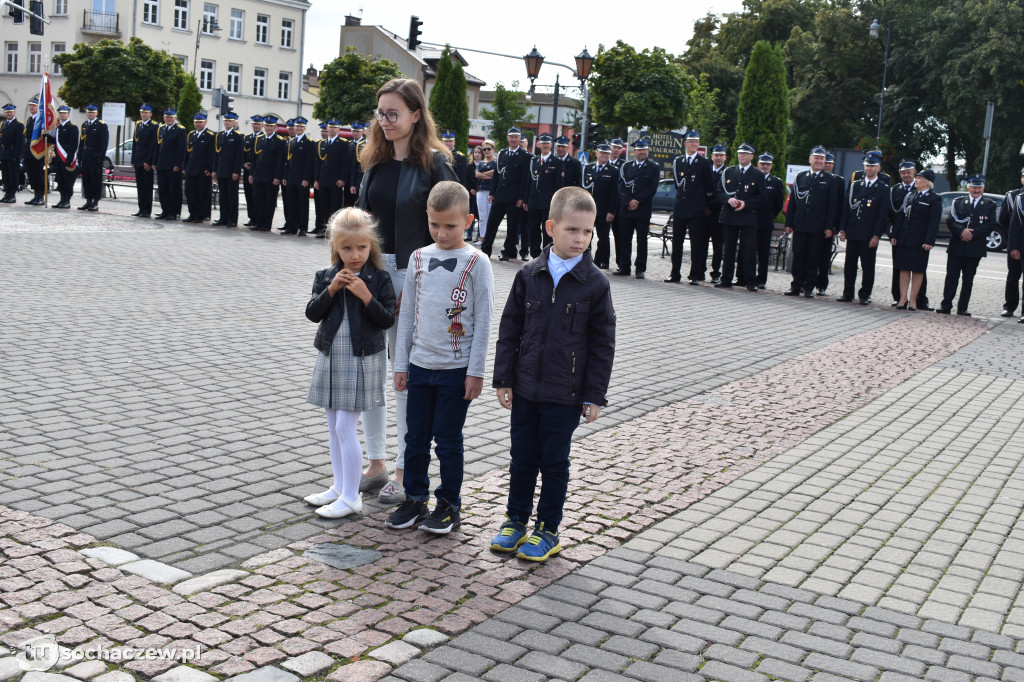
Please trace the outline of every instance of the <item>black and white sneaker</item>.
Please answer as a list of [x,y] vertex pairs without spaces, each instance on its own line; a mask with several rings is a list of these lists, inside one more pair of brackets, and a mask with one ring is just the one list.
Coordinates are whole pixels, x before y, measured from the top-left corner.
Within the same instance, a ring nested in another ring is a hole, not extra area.
[[440,499],[433,511],[419,527],[420,529],[430,533],[442,535],[447,534],[460,527],[460,518],[458,510],[454,510],[446,500]]
[[418,501],[406,499],[386,520],[386,526],[395,529],[404,529],[409,528],[428,517],[428,509],[426,503]]

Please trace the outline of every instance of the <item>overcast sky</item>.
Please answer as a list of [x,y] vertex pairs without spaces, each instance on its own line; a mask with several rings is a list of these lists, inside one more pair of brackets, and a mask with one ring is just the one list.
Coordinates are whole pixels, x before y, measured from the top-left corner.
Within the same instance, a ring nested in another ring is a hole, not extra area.
[[[304,65],[312,64],[318,69],[339,55],[340,28],[346,15],[362,16],[362,25],[379,25],[404,37],[408,35],[410,16],[415,14],[423,21],[421,40],[489,51],[521,57],[535,47],[548,60],[574,66],[574,56],[586,48],[595,56],[599,45],[611,46],[620,39],[638,49],[661,47],[673,54],[682,53],[691,34],[694,21],[709,12],[720,14],[742,10],[742,0],[710,0],[706,3],[680,2],[658,12],[631,12],[629,5],[619,1],[597,0],[554,5],[541,3],[533,6],[548,19],[542,24],[531,24],[527,18],[535,15],[534,9],[521,6],[521,19],[509,15],[509,4],[492,2],[468,3],[458,6],[409,0],[362,2],[358,0],[313,1],[307,16]],[[508,87],[517,79],[522,90],[528,86],[524,61],[465,52],[468,72],[487,82],[485,89],[493,89],[498,81]],[[576,83],[567,70],[545,64],[537,81],[537,85],[552,85],[558,72],[561,84]]]

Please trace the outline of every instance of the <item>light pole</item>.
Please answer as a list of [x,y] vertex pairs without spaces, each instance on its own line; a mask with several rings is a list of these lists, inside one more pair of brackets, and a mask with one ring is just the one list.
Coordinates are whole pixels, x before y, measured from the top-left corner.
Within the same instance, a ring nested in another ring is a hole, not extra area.
[[584,103],[582,125],[582,129],[580,135],[580,148],[577,152],[586,150],[588,129],[588,113],[589,97],[588,80],[594,59],[589,53],[585,47],[582,53],[575,57],[577,75],[582,85]]
[[218,23],[215,19],[204,16],[199,22],[197,28],[197,33],[194,58],[193,62],[192,75],[194,78],[196,71],[196,66],[198,58],[198,53],[201,35],[206,31],[213,33],[221,30]]
[[[584,99],[583,130],[581,134],[581,147],[585,145],[588,105],[588,94],[586,82],[594,60],[585,48],[583,52],[575,57],[577,66],[575,70],[564,63],[548,62],[555,66],[559,66],[570,70],[576,78],[580,80]],[[531,52],[523,57],[531,84],[529,94],[533,94],[535,87],[535,81],[545,60],[544,56],[540,54],[535,45]],[[558,118],[557,118],[560,89],[559,74],[556,73],[556,79],[554,88],[553,109],[552,132],[557,135]]]
[[[876,136],[876,145],[880,144],[880,140],[882,125],[884,98],[886,83],[891,33],[891,27],[886,26],[886,39],[883,63],[883,74],[878,121]],[[873,40],[878,39],[882,26],[876,17],[869,27],[869,35]]]

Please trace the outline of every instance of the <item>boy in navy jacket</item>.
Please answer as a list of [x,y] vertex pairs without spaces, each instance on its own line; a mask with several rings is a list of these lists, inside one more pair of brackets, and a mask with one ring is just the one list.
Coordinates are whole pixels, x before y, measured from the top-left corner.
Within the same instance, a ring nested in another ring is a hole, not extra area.
[[[518,272],[501,318],[494,367],[494,385],[500,404],[511,411],[511,462],[507,519],[490,545],[493,551],[516,553],[517,558],[540,562],[561,551],[558,533],[568,486],[571,437],[582,416],[588,424],[598,417],[609,384],[614,354],[615,318],[608,280],[592,261],[589,250],[597,208],[588,191],[578,187],[565,187],[554,194],[545,228],[553,243]],[[535,530],[528,539],[526,525],[531,517],[538,473],[542,478]]]

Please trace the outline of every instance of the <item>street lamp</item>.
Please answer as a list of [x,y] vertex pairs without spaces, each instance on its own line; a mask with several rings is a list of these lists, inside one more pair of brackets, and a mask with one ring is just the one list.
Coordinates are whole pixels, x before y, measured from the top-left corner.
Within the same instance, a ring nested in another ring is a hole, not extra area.
[[531,52],[523,57],[526,65],[527,73],[529,79],[531,83],[530,90],[530,94],[533,94],[535,87],[535,82],[545,58],[540,54],[535,45]]
[[221,31],[221,29],[216,19],[205,16],[199,22],[197,28],[197,33],[194,58],[193,63],[192,76],[195,76],[198,53],[201,35],[205,32],[212,33]]
[[588,109],[589,99],[588,80],[594,59],[589,53],[585,47],[583,51],[575,57],[577,76],[581,82],[584,103],[582,123],[582,129],[580,132],[580,149],[576,152],[586,150],[588,126]]
[[[584,47],[584,51],[575,57],[576,69],[560,63],[552,62],[553,65],[565,68],[573,72],[574,76],[580,79],[584,97],[583,130],[581,134],[581,148],[585,142],[588,96],[586,81],[592,68],[594,59]],[[528,76],[531,82],[530,91],[531,96],[535,89],[535,81],[546,58],[534,47],[531,52],[523,57],[525,62]],[[559,74],[557,73],[554,87],[552,132],[557,135],[558,121],[557,117],[560,89]]]
[[[891,27],[886,27],[886,39],[884,56],[883,61],[883,76],[877,129],[876,136],[876,145],[880,143],[880,139],[882,126],[884,99],[886,84],[891,32]],[[880,35],[881,25],[876,17],[869,27],[869,35],[872,40],[878,39]]]

